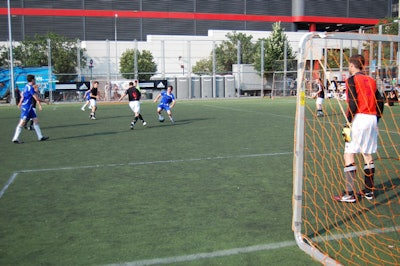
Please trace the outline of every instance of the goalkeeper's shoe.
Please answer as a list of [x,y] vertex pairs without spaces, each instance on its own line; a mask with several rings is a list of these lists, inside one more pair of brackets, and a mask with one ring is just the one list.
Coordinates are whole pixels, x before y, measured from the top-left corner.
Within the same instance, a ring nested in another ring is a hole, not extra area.
[[357,196],[368,199],[369,200],[375,199],[374,198],[374,192],[372,191],[368,191],[370,190],[363,189],[362,191],[358,192],[357,191]]
[[334,196],[334,200],[341,202],[345,202],[352,203],[356,202],[356,198],[354,194],[355,193],[348,193],[350,194],[344,193],[342,195],[338,195]]

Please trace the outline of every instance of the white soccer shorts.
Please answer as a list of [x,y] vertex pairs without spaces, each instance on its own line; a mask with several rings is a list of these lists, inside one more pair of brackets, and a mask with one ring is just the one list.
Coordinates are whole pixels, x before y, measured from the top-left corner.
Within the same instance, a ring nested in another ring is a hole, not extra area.
[[140,102],[138,101],[130,101],[129,104],[129,106],[134,113],[140,113]]
[[354,118],[352,123],[351,134],[351,142],[346,142],[345,147],[345,153],[357,153],[372,154],[377,152],[378,132],[377,119],[376,115],[362,114],[356,114]]
[[94,99],[90,99],[90,108],[94,107],[92,106],[97,106],[96,100]]

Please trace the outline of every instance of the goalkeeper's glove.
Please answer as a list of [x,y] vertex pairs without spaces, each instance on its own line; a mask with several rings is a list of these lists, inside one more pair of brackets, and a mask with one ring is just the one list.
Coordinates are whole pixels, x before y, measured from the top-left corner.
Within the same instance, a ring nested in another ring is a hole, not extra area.
[[351,140],[351,124],[346,124],[342,130],[342,136],[344,141],[346,142],[350,142]]

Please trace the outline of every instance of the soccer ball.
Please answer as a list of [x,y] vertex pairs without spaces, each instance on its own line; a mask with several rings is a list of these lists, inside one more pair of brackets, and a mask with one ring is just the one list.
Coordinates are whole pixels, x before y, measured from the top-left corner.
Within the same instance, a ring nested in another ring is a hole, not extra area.
[[159,122],[164,122],[165,120],[166,119],[162,116],[159,116]]

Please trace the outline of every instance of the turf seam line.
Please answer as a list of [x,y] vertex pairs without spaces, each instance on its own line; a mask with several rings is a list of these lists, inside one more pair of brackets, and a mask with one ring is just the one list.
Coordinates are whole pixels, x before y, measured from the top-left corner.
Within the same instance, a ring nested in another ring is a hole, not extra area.
[[172,163],[185,162],[190,162],[206,160],[234,159],[235,158],[246,158],[268,156],[275,156],[292,154],[294,152],[279,152],[277,153],[250,154],[246,155],[224,156],[209,157],[186,159],[182,159],[159,161],[133,162],[126,163],[110,164],[101,164],[103,165],[98,164],[94,165],[78,166],[73,166],[54,168],[32,169],[22,170],[14,172],[0,192],[0,200],[8,188],[12,183],[13,183],[19,173],[25,173],[41,172],[50,171],[56,171],[69,170],[86,169],[106,167],[111,167],[128,166],[156,164]]

